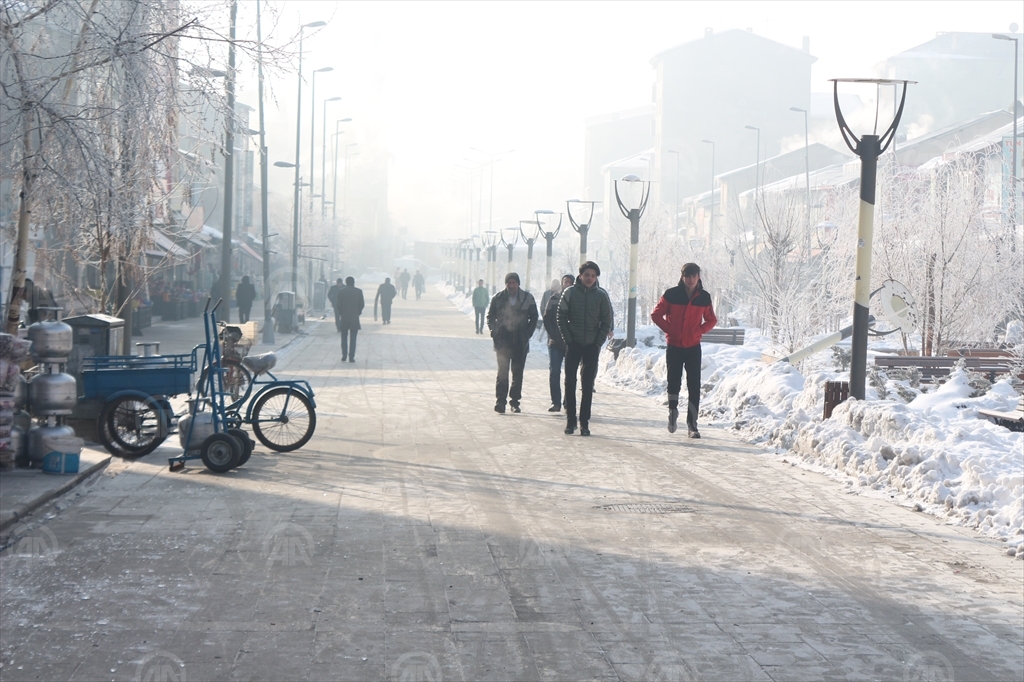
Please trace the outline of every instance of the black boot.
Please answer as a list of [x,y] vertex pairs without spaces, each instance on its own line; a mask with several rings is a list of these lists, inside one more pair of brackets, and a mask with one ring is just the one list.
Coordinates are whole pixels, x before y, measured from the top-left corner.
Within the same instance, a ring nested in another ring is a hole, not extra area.
[[574,433],[577,425],[577,421],[575,416],[570,415],[567,420],[565,431],[564,431],[566,435],[570,435]]
[[588,421],[584,420],[580,420],[580,436],[591,436],[590,431],[588,425]]

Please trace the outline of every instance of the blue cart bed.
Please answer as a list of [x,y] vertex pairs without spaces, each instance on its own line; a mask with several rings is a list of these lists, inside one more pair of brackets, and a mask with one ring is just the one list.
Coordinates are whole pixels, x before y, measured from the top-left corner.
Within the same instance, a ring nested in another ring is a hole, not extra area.
[[83,359],[81,371],[85,398],[102,398],[124,390],[137,390],[150,395],[172,396],[191,392],[193,375],[197,367],[196,351],[189,354],[157,356],[98,356]]

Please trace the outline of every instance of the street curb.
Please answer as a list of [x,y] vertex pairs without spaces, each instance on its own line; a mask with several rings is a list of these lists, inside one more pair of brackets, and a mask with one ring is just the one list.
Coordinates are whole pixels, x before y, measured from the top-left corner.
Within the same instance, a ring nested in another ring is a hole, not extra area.
[[98,471],[109,464],[111,457],[108,453],[105,458],[79,473],[59,487],[48,491],[28,502],[18,505],[12,510],[0,513],[0,531],[23,519],[29,514],[45,504],[69,491]]

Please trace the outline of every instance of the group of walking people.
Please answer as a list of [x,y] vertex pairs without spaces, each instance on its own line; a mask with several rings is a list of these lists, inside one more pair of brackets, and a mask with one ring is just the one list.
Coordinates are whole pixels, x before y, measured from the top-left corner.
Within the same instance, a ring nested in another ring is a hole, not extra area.
[[[552,283],[551,290],[545,293],[541,313],[532,294],[522,289],[518,274],[510,271],[505,278],[505,288],[489,299],[482,279],[473,293],[476,333],[482,334],[485,317],[497,358],[496,395],[495,411],[504,414],[507,406],[514,413],[521,412],[523,374],[531,337],[541,319],[548,336],[550,413],[566,411],[565,433],[571,435],[579,428],[580,435],[589,437],[593,395],[601,347],[613,336],[613,313],[609,295],[599,284],[600,267],[592,261],[586,261],[579,268],[578,276],[566,275]],[[683,265],[679,285],[664,292],[651,314],[652,321],[666,334],[667,391],[668,395],[668,431],[673,434],[677,428],[682,377],[685,370],[688,396],[686,420],[689,438],[700,438],[697,422],[700,396],[701,336],[717,324],[710,296],[702,285],[699,266],[693,262]],[[577,376],[581,391],[577,413]],[[564,364],[564,394],[560,375]]]

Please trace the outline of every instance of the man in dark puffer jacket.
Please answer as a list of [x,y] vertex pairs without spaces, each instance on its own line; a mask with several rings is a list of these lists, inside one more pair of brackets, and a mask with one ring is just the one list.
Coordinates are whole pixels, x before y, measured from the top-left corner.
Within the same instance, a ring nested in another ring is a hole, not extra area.
[[699,406],[702,351],[700,343],[702,335],[714,327],[717,322],[712,306],[711,295],[703,288],[700,278],[700,267],[694,263],[686,263],[682,269],[682,277],[678,286],[668,289],[661,298],[651,314],[652,321],[665,332],[667,344],[666,355],[669,408],[668,432],[675,433],[678,414],[678,403],[683,370],[685,366],[689,402],[687,416],[688,434],[689,438],[701,438],[696,424]]

